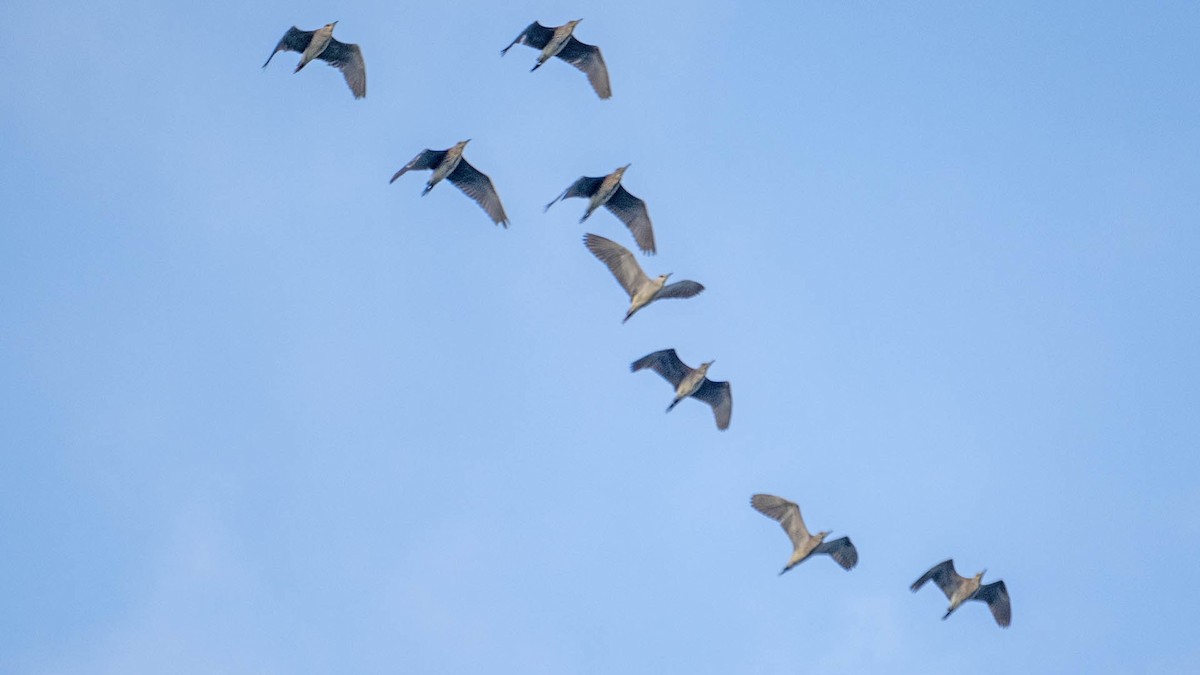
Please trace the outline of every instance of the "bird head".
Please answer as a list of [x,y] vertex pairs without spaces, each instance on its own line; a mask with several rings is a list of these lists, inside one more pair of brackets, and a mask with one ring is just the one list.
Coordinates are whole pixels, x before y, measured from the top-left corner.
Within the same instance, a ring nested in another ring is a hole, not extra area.
[[572,20],[568,22],[568,26],[569,25],[573,28],[584,19],[580,18],[580,19]]
[[623,175],[632,164],[627,164],[623,166],[616,169],[614,173],[619,176],[623,176]]
[[339,22],[335,20],[335,21],[328,24],[325,27],[332,30],[336,25]]
[[981,580],[984,575],[985,575],[987,571],[986,568],[985,569],[978,573],[975,577],[976,580]]
[[814,536],[818,539],[823,540],[829,535],[832,534],[832,531],[821,531]]
[[460,149],[465,148],[465,146],[473,139],[467,139],[457,143],[455,147]]

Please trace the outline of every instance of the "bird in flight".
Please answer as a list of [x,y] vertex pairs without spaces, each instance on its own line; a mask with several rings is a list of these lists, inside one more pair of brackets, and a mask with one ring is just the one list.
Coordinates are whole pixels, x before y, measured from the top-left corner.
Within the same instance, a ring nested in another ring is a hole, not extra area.
[[438,151],[427,149],[417,154],[412,160],[393,175],[389,183],[395,182],[399,177],[411,170],[434,170],[421,195],[426,194],[443,179],[447,179],[480,205],[495,223],[508,227],[508,220],[499,197],[491,180],[487,175],[479,171],[463,158],[463,152],[470,139],[466,139],[446,150]]
[[579,41],[573,35],[574,29],[583,19],[569,21],[566,25],[552,28],[544,26],[536,21],[532,23],[507,46],[501,51],[502,57],[514,45],[523,44],[541,51],[531,72],[536,70],[551,58],[557,56],[586,74],[592,87],[601,99],[611,98],[611,90],[607,69],[599,48]]
[[357,100],[366,96],[366,84],[365,65],[361,50],[357,44],[343,43],[333,38],[332,34],[337,20],[314,31],[303,31],[294,26],[285,33],[263,66],[264,70],[274,55],[281,51],[293,51],[302,53],[301,59],[294,72],[298,72],[314,59],[320,59],[341,70],[348,85]]
[[725,430],[729,427],[732,406],[731,389],[729,382],[715,382],[705,378],[709,368],[715,361],[704,362],[696,370],[686,366],[678,357],[674,349],[668,349],[651,353],[632,363],[630,371],[635,372],[647,368],[654,370],[675,387],[675,398],[666,411],[670,412],[682,399],[692,396],[712,406],[718,429]]
[[638,310],[656,300],[667,298],[691,298],[704,290],[704,286],[695,281],[687,280],[665,284],[671,273],[660,275],[654,280],[648,278],[630,251],[622,246],[608,239],[588,232],[584,237],[584,244],[591,253],[607,266],[632,300],[623,322],[628,321]]
[[761,513],[779,522],[793,544],[794,550],[787,563],[780,573],[781,575],[815,554],[829,554],[843,569],[850,570],[858,563],[858,551],[847,536],[828,542],[823,541],[832,532],[826,531],[810,534],[806,527],[797,504],[777,496],[765,494],[754,494],[751,499],[751,506]]
[[639,248],[646,254],[655,254],[655,245],[652,224],[644,201],[630,194],[621,184],[622,177],[630,165],[626,164],[607,176],[599,177],[581,177],[545,207],[547,211],[555,203],[565,198],[580,197],[589,198],[589,204],[580,222],[585,222],[598,207],[604,206],[621,220],[632,232]]
[[987,604],[997,624],[1004,629],[1011,624],[1011,603],[1004,580],[982,585],[981,580],[987,569],[970,578],[960,576],[956,571],[952,558],[934,566],[911,585],[911,590],[916,593],[928,580],[933,580],[951,603],[942,619],[946,619],[967,600],[979,600]]

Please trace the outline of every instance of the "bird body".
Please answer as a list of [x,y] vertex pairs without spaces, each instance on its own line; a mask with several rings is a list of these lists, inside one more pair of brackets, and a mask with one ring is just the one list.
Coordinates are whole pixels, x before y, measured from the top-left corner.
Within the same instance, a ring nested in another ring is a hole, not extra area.
[[793,551],[780,576],[815,554],[829,554],[843,569],[850,570],[857,564],[858,558],[857,550],[847,536],[830,542],[824,542],[831,531],[826,531],[810,534],[805,525],[797,504],[777,496],[765,494],[756,494],[751,497],[751,506],[761,513],[779,522],[793,544]]
[[293,72],[298,72],[311,61],[321,55],[326,49],[331,41],[334,28],[337,22],[335,21],[319,29],[313,33],[308,45],[304,50],[302,54],[301,59]]
[[647,277],[631,252],[622,246],[606,238],[590,233],[584,235],[585,247],[606,265],[630,297],[631,303],[623,321],[627,321],[639,310],[657,299],[668,298],[691,298],[704,290],[704,286],[696,282],[688,280],[667,284],[670,273],[661,275],[654,279]]
[[555,203],[563,199],[577,197],[587,197],[590,203],[580,221],[584,222],[599,206],[604,206],[626,225],[633,234],[638,246],[644,253],[651,254],[655,253],[655,247],[653,227],[644,201],[630,194],[621,184],[623,176],[630,165],[628,164],[603,177],[581,177],[544,207],[546,211]]
[[362,56],[361,50],[357,44],[343,43],[332,37],[336,21],[314,31],[303,31],[294,26],[289,29],[281,39],[263,66],[264,69],[279,51],[295,51],[301,53],[301,59],[293,72],[298,72],[314,59],[320,59],[341,70],[348,85],[356,99],[365,97],[366,93],[365,63]]
[[601,99],[611,98],[611,88],[605,62],[599,48],[582,42],[572,36],[576,26],[582,19],[569,21],[566,25],[553,28],[542,25],[536,21],[527,26],[508,46],[501,50],[502,56],[515,44],[524,44],[541,51],[531,71],[535,71],[549,59],[557,56],[586,74],[594,90]]
[[636,372],[647,367],[658,373],[675,387],[675,398],[667,409],[668,413],[682,400],[690,396],[699,399],[712,407],[718,429],[723,430],[728,428],[730,422],[732,403],[730,382],[716,382],[706,379],[706,373],[714,361],[707,362],[695,369],[686,366],[678,357],[674,349],[668,349],[649,354],[631,364],[631,371]]
[[990,584],[982,584],[982,578],[986,570],[980,572],[971,578],[963,577],[956,572],[952,559],[948,559],[930,569],[909,587],[915,593],[929,580],[933,580],[950,602],[949,606],[942,619],[946,619],[965,602],[969,600],[978,600],[986,603],[998,625],[1006,629],[1011,624],[1011,604],[1005,583],[1001,580]]
[[479,171],[462,157],[469,138],[444,151],[424,150],[394,174],[389,182],[394,182],[401,176],[411,170],[432,170],[433,172],[422,193],[422,197],[442,180],[447,179],[475,201],[485,210],[494,222],[507,228],[508,220],[494,185],[487,175]]

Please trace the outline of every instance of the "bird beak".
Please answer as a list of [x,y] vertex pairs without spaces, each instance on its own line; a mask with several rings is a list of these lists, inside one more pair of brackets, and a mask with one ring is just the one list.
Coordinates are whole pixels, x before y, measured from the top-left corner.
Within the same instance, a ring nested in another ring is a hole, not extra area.
[[338,22],[336,19],[333,23],[332,21],[332,25],[336,26],[336,25]]

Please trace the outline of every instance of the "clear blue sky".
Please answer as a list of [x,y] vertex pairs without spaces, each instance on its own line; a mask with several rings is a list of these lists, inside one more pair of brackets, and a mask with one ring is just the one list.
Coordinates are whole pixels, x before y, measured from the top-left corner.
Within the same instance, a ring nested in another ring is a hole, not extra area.
[[[404,3],[350,2],[85,3],[69,1],[6,7],[0,128],[0,673],[852,673],[1200,672],[1193,562],[1200,557],[1200,226],[1200,6],[1189,2]],[[660,249],[644,266],[705,283],[701,297],[652,305],[621,326],[627,299],[579,240],[586,230],[632,245],[627,231],[607,212],[579,225],[582,200],[541,208],[580,175],[602,175],[628,162],[625,186],[648,202]],[[495,181],[513,225],[504,231],[448,183],[420,198],[425,173],[386,180],[418,151],[468,139],[467,158]],[[822,558],[777,577],[790,549],[782,530],[747,505],[760,490],[799,501],[810,526],[852,536],[862,560],[849,574]],[[615,95],[600,102],[579,72],[557,61],[530,75],[535,50],[499,51],[533,19],[554,26],[582,16],[578,38],[603,47]],[[355,102],[338,72],[319,62],[294,76],[295,53],[258,68],[289,25],[313,29],[336,18],[338,38],[363,46],[369,97]],[[907,584],[945,557],[1008,583],[1015,618],[1002,632],[978,603],[941,622],[945,601],[932,587],[911,595]],[[734,387],[732,428],[719,434],[705,405],[689,400],[666,416],[670,386],[628,363],[667,346]]]

